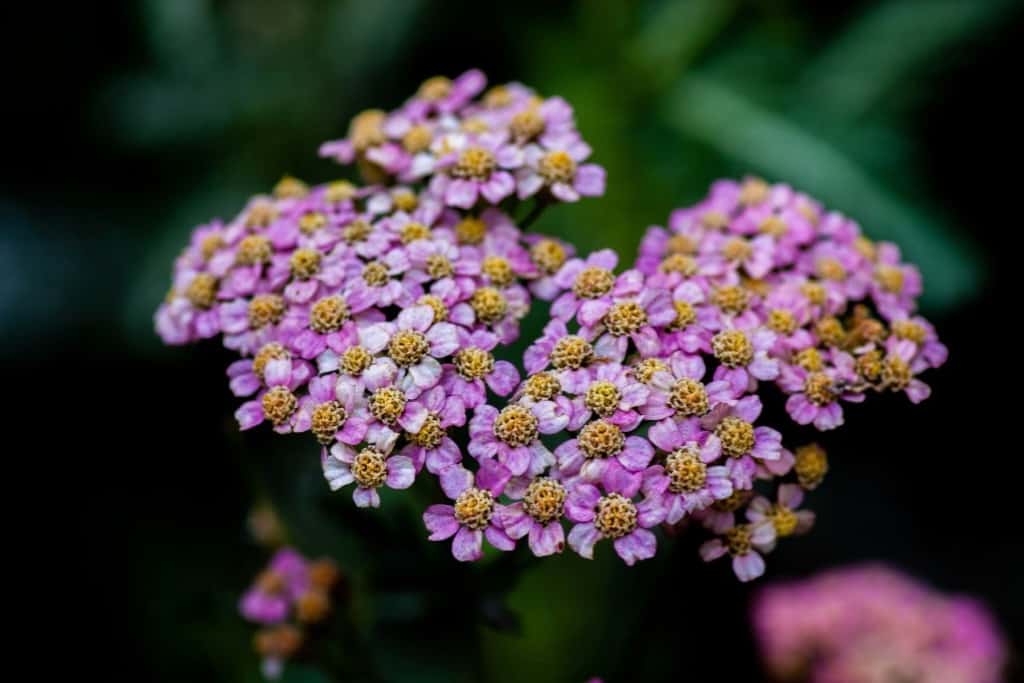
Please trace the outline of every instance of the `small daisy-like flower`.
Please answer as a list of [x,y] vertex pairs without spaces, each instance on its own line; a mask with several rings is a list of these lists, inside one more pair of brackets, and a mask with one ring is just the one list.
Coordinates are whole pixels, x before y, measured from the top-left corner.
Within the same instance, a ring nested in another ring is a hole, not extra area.
[[604,194],[606,177],[605,169],[595,164],[582,163],[591,155],[591,148],[574,131],[557,138],[546,138],[539,143],[526,146],[524,153],[524,166],[517,173],[518,196],[523,200],[546,188],[554,198],[564,202],[576,202],[582,196],[596,197]]
[[480,462],[496,458],[516,477],[528,472],[532,475],[538,475],[554,462],[554,456],[540,440],[540,435],[557,433],[565,429],[569,419],[569,415],[553,401],[541,401],[533,403],[516,403],[507,405],[501,410],[489,405],[481,405],[475,410],[469,426],[470,440],[468,452]]
[[313,370],[309,363],[303,360],[294,358],[292,353],[283,344],[276,342],[269,342],[259,349],[253,358],[235,361],[228,368],[227,372],[230,382],[230,387],[233,394],[240,397],[249,396],[266,386],[264,373],[268,362],[277,359],[292,360],[292,376],[297,378],[296,387],[300,386],[313,375]]
[[567,290],[552,303],[551,311],[552,317],[565,321],[572,319],[585,302],[603,301],[610,306],[612,291],[617,281],[613,272],[618,262],[618,256],[612,250],[603,250],[590,254],[586,259],[574,258],[566,262],[554,277],[554,282],[563,290]]
[[300,400],[300,417],[297,421],[310,430],[322,446],[329,447],[336,441],[353,446],[361,442],[367,434],[369,419],[362,393],[357,394],[351,384],[338,381],[337,375],[329,374],[312,378],[308,384],[309,395]]
[[[513,503],[505,506],[498,512],[501,524],[509,537],[517,540],[524,537],[528,537],[528,545],[535,556],[546,556],[561,552],[565,543],[565,534],[561,521],[563,517],[567,491],[564,484],[550,477],[539,477],[530,480],[516,497],[520,499]],[[510,490],[506,488],[506,494],[511,494]]]
[[276,358],[267,361],[263,373],[263,379],[266,389],[260,392],[254,400],[243,403],[236,412],[235,416],[242,430],[252,429],[265,421],[271,422],[276,432],[306,431],[309,427],[303,419],[297,422],[296,417],[304,417],[298,410],[298,400],[295,390],[309,379],[308,368],[305,364],[296,367],[289,358]]
[[387,322],[374,324],[364,329],[360,335],[361,343],[372,353],[385,352],[400,370],[398,380],[404,390],[413,398],[438,383],[442,374],[442,366],[438,359],[446,358],[456,350],[459,345],[456,327],[450,323],[434,321],[434,311],[430,306],[422,305],[404,309],[399,314],[394,323]]
[[658,497],[645,498],[639,502],[634,501],[634,495],[614,488],[603,495],[596,486],[586,483],[577,483],[569,493],[565,505],[566,516],[575,523],[568,536],[568,542],[571,548],[584,558],[593,559],[593,550],[596,543],[605,538],[611,539],[616,552],[625,563],[631,566],[638,560],[650,559],[656,553],[657,539],[650,529],[661,523],[666,516]]
[[446,205],[464,209],[471,209],[481,197],[489,204],[496,205],[515,192],[516,184],[515,178],[509,171],[517,168],[523,164],[523,152],[518,146],[508,143],[507,134],[486,133],[476,136],[468,136],[460,133],[451,135],[447,143],[454,150],[437,160],[436,170],[444,172],[435,174],[430,184],[431,193],[443,199]]
[[630,339],[641,356],[656,356],[661,348],[660,339],[655,327],[668,324],[676,318],[676,311],[667,292],[645,286],[644,277],[639,271],[632,270],[619,275],[610,296],[584,302],[577,313],[577,319],[584,328],[594,328],[601,333],[595,343],[595,350],[599,356],[621,362],[625,358]]
[[492,333],[481,330],[471,332],[459,327],[457,331],[458,339],[457,350],[453,352],[451,364],[446,364],[443,380],[443,385],[450,394],[460,396],[467,408],[475,408],[486,401],[486,388],[490,388],[497,396],[508,396],[520,382],[519,374],[514,365],[508,361],[496,360],[492,352],[500,340]]
[[309,566],[306,560],[297,552],[290,548],[283,548],[276,553],[266,568],[240,600],[239,609],[243,617],[250,621],[265,624],[278,624],[286,620],[296,602],[306,593],[310,586]]
[[702,381],[706,368],[702,357],[676,352],[667,359],[659,359],[658,365],[650,368],[651,372],[647,382],[653,391],[649,400],[640,410],[646,419],[656,421],[672,416],[678,419],[704,416],[717,404],[734,402],[737,393],[727,381],[715,381],[705,385]]
[[585,481],[600,482],[606,490],[614,490],[633,495],[641,488],[643,470],[648,467],[654,455],[654,450],[647,439],[639,436],[629,436],[617,425],[607,419],[599,419],[584,425],[576,437],[561,444],[554,450],[562,476],[569,477],[579,474]]
[[414,482],[416,469],[411,458],[401,455],[389,455],[382,444],[371,444],[361,448],[355,448],[346,444],[337,443],[330,450],[330,454],[324,453],[322,459],[324,475],[331,489],[335,491],[354,482],[356,487],[353,493],[353,500],[357,507],[380,507],[379,488],[383,486],[397,490],[409,488]]
[[700,548],[700,554],[705,563],[729,554],[732,558],[732,569],[741,582],[748,582],[762,575],[765,570],[765,563],[761,552],[768,552],[773,545],[776,537],[775,529],[771,522],[765,520],[759,523],[743,524],[725,530],[721,537],[705,542]]
[[782,457],[781,433],[767,426],[753,426],[763,409],[759,396],[752,395],[739,399],[733,406],[721,405],[721,409],[706,418],[702,424],[713,433],[707,439],[713,444],[717,441],[720,452],[729,459],[727,466],[736,488],[745,489],[751,487],[758,461],[775,461]]
[[576,395],[573,401],[573,413],[568,428],[574,432],[596,416],[606,419],[624,429],[629,430],[636,428],[642,418],[638,409],[647,403],[651,393],[650,388],[635,379],[628,368],[618,363],[611,362],[598,364],[593,367],[563,374],[562,386],[568,393]]
[[395,305],[403,307],[411,305],[423,293],[421,289],[405,287],[399,278],[410,266],[408,255],[405,249],[393,249],[379,259],[365,263],[357,259],[349,262],[347,268],[346,284],[343,295],[353,313],[358,313],[373,306],[384,307]]
[[914,265],[902,263],[899,246],[891,243],[882,242],[875,244],[875,257],[873,265],[873,276],[871,286],[871,295],[881,315],[891,320],[906,317],[915,310],[917,299],[923,291],[923,283],[919,269]]
[[654,466],[645,472],[643,490],[646,495],[660,495],[666,512],[666,523],[676,524],[687,514],[708,508],[714,501],[725,499],[733,493],[733,487],[728,468],[722,465],[710,465],[721,457],[721,443],[697,428],[693,421],[680,423],[670,419],[654,424],[649,433],[649,440],[666,454],[664,464]]
[[528,374],[532,375],[550,366],[557,372],[575,371],[588,366],[595,361],[595,354],[593,345],[588,337],[588,331],[582,329],[579,334],[570,334],[565,322],[556,319],[551,321],[545,326],[542,337],[529,346],[524,354],[524,366]]
[[833,429],[843,424],[843,411],[839,403],[840,399],[850,402],[862,402],[865,397],[863,393],[846,390],[845,387],[854,385],[857,380],[853,357],[842,352],[834,352],[829,355],[833,364],[816,371],[809,371],[798,365],[783,365],[777,384],[790,395],[786,402],[786,410],[797,424],[812,424],[821,431]]
[[748,330],[734,328],[724,329],[715,334],[711,341],[712,353],[719,364],[714,373],[714,379],[728,382],[736,392],[744,392],[756,385],[756,380],[774,380],[780,372],[780,363],[768,355],[775,343],[776,337],[775,333],[765,328],[756,327]]
[[466,406],[461,396],[448,394],[444,388],[438,386],[427,391],[420,401],[427,413],[418,431],[406,433],[407,445],[402,449],[401,454],[410,457],[418,472],[425,465],[429,472],[436,475],[444,469],[461,461],[462,457],[461,449],[448,434],[448,429],[452,427],[460,427],[466,424]]
[[777,498],[775,503],[762,496],[755,497],[750,503],[747,509],[747,520],[754,525],[768,522],[773,526],[775,539],[763,544],[764,551],[769,552],[774,548],[775,540],[793,535],[806,533],[813,525],[815,518],[814,512],[807,510],[798,510],[804,498],[804,490],[798,484],[783,484],[778,487]]
[[451,466],[440,473],[440,483],[446,495],[454,502],[450,505],[437,504],[429,506],[423,515],[423,519],[432,541],[443,541],[453,537],[452,554],[458,561],[474,561],[482,558],[482,544],[485,537],[492,546],[500,550],[507,551],[514,549],[515,541],[509,537],[500,525],[502,504],[495,502],[508,480],[508,471],[495,463],[482,463],[480,470],[475,475],[459,465]]

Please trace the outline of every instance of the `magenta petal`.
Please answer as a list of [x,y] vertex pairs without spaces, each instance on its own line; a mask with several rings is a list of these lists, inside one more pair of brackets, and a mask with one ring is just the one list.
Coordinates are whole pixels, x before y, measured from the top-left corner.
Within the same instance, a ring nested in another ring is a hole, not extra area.
[[565,543],[565,532],[560,522],[555,521],[543,526],[536,524],[530,529],[528,541],[531,550],[535,556],[542,557],[561,552]]
[[423,519],[426,527],[430,533],[429,540],[436,541],[444,540],[449,538],[456,534],[459,529],[459,525],[454,516],[454,508],[450,505],[430,505],[423,514]]
[[465,527],[460,527],[455,535],[452,546],[452,553],[455,558],[460,561],[474,561],[482,557],[482,550],[483,532],[479,530],[475,531]]
[[652,558],[656,552],[656,536],[647,529],[636,529],[632,532],[614,541],[614,547],[617,553],[627,565],[632,566],[636,561]]
[[515,541],[500,528],[492,524],[485,529],[484,533],[487,540],[493,547],[503,551],[512,551],[515,547]]

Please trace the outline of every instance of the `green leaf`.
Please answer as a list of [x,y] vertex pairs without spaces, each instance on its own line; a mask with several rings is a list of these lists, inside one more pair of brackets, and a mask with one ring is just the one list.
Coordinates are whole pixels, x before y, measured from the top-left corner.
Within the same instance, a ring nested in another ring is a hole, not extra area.
[[960,0],[906,0],[899,2],[878,3],[836,40],[806,69],[797,93],[805,101],[814,101],[819,107],[847,120],[859,117],[900,85],[911,80],[917,70],[939,58],[957,43],[989,27],[1011,4],[1002,0],[967,2]]

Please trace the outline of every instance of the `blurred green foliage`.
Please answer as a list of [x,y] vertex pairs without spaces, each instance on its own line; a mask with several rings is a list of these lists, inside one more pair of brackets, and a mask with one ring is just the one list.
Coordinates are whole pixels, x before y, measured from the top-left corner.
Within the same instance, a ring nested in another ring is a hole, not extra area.
[[[139,27],[137,59],[111,73],[92,93],[89,112],[98,142],[157,167],[153,185],[108,214],[89,241],[68,240],[91,269],[61,271],[73,288],[104,267],[130,270],[124,279],[92,283],[103,305],[121,303],[120,333],[137,349],[158,354],[150,316],[168,285],[170,265],[194,225],[215,216],[231,218],[250,194],[267,190],[284,172],[318,183],[339,172],[314,154],[320,141],[342,135],[350,117],[366,107],[394,107],[427,76],[481,65],[495,81],[517,80],[568,99],[609,178],[607,197],[552,209],[536,226],[571,240],[583,251],[612,246],[629,263],[645,226],[665,221],[671,208],[698,200],[713,178],[751,173],[792,184],[856,218],[874,238],[895,240],[925,273],[927,313],[950,311],[979,291],[985,267],[964,226],[953,224],[930,185],[925,153],[914,133],[922,107],[941,104],[943,74],[962,63],[1013,6],[1003,1],[906,0],[860,3],[832,17],[817,2],[721,0],[555,3],[525,2],[493,12],[484,3],[383,0],[374,3],[315,0],[142,0],[125,19]],[[655,583],[687,584],[677,567],[692,566],[692,548],[682,545],[627,573],[605,547],[591,564],[571,555],[524,567],[521,559],[493,558],[479,567],[456,566],[443,545],[425,542],[417,513],[436,494],[429,490],[385,499],[382,515],[357,513],[346,496],[327,495],[307,442],[280,438],[269,444],[231,437],[239,476],[249,476],[252,495],[273,500],[301,549],[336,556],[349,572],[355,591],[349,611],[354,636],[348,656],[369,660],[384,680],[453,681],[571,681],[598,674],[629,681],[622,654],[636,654],[647,611],[658,605]],[[217,620],[189,624],[175,602],[153,603],[146,622],[168,628],[154,634],[154,659],[180,649],[201,651],[221,680],[254,680],[259,676],[249,649],[250,630],[234,616],[234,597],[243,587],[238,580],[256,564],[216,573],[199,563],[181,569],[179,590],[211,592]],[[651,672],[674,647],[671,634],[645,633],[644,656]],[[325,674],[307,666],[290,668],[285,681],[327,681]],[[11,294],[0,312],[16,320],[22,302]],[[164,556],[141,557],[142,571],[157,571]],[[7,223],[19,229],[32,218],[13,214]],[[539,329],[536,319],[523,330],[527,339]],[[220,391],[214,376],[205,391]],[[76,314],[98,315],[94,306]]]

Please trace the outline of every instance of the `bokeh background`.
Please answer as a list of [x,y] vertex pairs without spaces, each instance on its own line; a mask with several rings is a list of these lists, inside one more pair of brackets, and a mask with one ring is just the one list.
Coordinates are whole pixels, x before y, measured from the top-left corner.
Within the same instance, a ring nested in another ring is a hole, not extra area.
[[[869,236],[898,241],[926,275],[925,309],[952,350],[949,364],[927,377],[935,395],[921,407],[887,397],[848,411],[848,427],[820,439],[830,450],[833,474],[810,499],[820,521],[812,535],[784,544],[770,559],[769,580],[863,559],[885,559],[943,589],[977,595],[995,611],[1018,654],[1024,641],[1024,552],[1020,522],[1019,320],[1020,68],[1021,3],[959,0],[539,2],[256,0],[144,0],[136,3],[38,4],[8,24],[8,124],[0,175],[0,354],[11,395],[42,423],[47,479],[72,494],[76,509],[39,543],[74,563],[74,593],[95,604],[80,613],[116,624],[116,659],[142,681],[258,681],[250,628],[235,615],[235,600],[267,557],[248,535],[246,517],[255,502],[272,501],[300,549],[337,558],[351,578],[350,628],[327,648],[333,668],[360,681],[576,681],[597,673],[609,680],[762,680],[745,619],[750,587],[736,583],[725,566],[702,566],[691,538],[663,543],[657,558],[628,571],[605,547],[593,563],[568,555],[534,565],[517,556],[477,567],[456,566],[444,548],[427,543],[416,510],[433,492],[386,500],[382,515],[358,513],[347,496],[328,496],[309,440],[236,432],[223,369],[230,357],[214,344],[166,350],[153,333],[151,315],[168,286],[171,262],[194,225],[214,216],[233,217],[249,194],[268,190],[285,172],[315,183],[337,177],[337,169],[314,154],[320,141],[341,136],[350,117],[367,106],[395,107],[427,77],[481,66],[495,83],[514,79],[569,99],[610,180],[607,197],[549,211],[536,226],[590,249],[609,245],[630,259],[645,227],[702,195],[713,178],[753,173],[792,184],[859,219]],[[286,681],[332,680],[312,663],[289,668]]]

